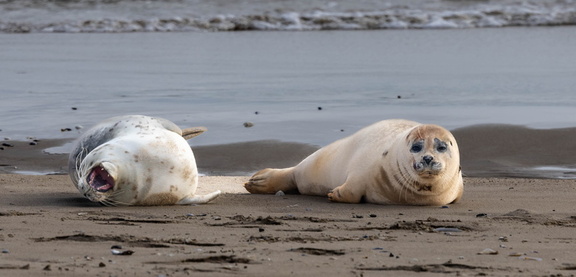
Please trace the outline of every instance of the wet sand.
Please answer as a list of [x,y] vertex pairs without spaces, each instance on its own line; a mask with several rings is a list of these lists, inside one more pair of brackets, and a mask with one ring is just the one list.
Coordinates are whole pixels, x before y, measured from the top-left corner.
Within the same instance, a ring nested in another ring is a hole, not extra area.
[[[479,125],[451,130],[458,141],[461,155],[461,162],[464,174],[469,177],[515,177],[576,179],[576,160],[573,155],[576,151],[576,128],[546,129],[533,129],[511,125]],[[248,176],[260,169],[267,167],[288,167],[293,166],[320,147],[315,145],[271,140],[252,141],[218,145],[193,146],[199,170],[203,175],[218,176]],[[36,145],[30,145],[28,141],[2,141],[12,146],[1,146],[5,150],[0,150],[0,173],[55,174],[67,174],[67,154],[48,154],[43,150],[61,145],[70,140],[59,140],[39,140]]]
[[[424,207],[329,203],[326,198],[297,195],[249,195],[240,186],[249,177],[200,177],[200,193],[220,189],[226,193],[208,205],[149,207],[102,207],[79,196],[66,176],[32,176],[1,174],[0,182],[3,192],[0,196],[0,258],[0,275],[8,276],[184,276],[200,274],[204,276],[315,276],[330,274],[341,276],[379,276],[383,274],[398,276],[437,276],[441,274],[451,276],[514,276],[573,275],[576,267],[573,251],[575,240],[573,233],[576,222],[573,206],[574,180],[483,178],[465,178],[466,193],[462,202],[445,207]],[[113,246],[117,252],[125,255],[113,255]]]

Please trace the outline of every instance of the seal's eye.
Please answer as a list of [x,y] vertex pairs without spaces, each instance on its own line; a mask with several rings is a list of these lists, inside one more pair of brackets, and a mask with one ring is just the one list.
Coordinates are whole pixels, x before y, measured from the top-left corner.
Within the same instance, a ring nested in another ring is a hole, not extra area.
[[447,144],[445,142],[440,140],[436,138],[435,141],[436,151],[440,153],[442,153],[446,152],[448,148],[447,149]]
[[422,146],[420,143],[415,143],[417,144],[413,144],[410,150],[413,153],[417,153],[421,151],[423,147]]

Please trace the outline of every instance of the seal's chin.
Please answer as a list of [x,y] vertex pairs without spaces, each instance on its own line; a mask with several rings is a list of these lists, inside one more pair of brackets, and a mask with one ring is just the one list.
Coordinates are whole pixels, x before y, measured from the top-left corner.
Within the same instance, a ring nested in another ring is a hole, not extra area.
[[115,183],[114,178],[113,179],[103,166],[95,166],[91,171],[87,178],[87,182],[95,191],[100,192],[106,192],[114,188]]

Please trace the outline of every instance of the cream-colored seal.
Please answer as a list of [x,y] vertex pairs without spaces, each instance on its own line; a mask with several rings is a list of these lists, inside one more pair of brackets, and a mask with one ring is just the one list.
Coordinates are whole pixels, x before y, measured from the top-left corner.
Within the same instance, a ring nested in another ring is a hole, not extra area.
[[206,203],[219,196],[220,190],[206,195],[195,195],[198,181],[198,174],[194,155],[186,140],[199,135],[207,129],[200,127],[181,130],[178,126],[168,120],[139,115],[129,115],[111,118],[100,123],[90,129],[77,140],[70,154],[68,164],[70,177],[77,188],[83,195],[92,201],[108,205],[163,205]]
[[352,203],[364,202],[383,204],[442,205],[459,201],[463,192],[463,183],[460,166],[459,150],[455,139],[449,131],[437,125],[427,125],[405,120],[384,120],[364,128],[352,135],[332,143],[318,150],[294,167],[282,169],[265,169],[254,174],[244,186],[250,193],[275,193],[279,191],[297,191],[302,194],[311,195],[328,195],[330,201]]

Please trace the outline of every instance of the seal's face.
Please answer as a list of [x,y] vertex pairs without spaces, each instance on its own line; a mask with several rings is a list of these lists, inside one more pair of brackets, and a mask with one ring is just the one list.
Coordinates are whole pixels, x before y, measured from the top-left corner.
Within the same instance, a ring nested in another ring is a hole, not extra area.
[[413,168],[419,177],[425,179],[434,178],[443,173],[452,156],[454,146],[453,139],[449,132],[439,126],[431,125],[421,125],[413,130],[407,137],[409,153],[412,155],[411,163]]

